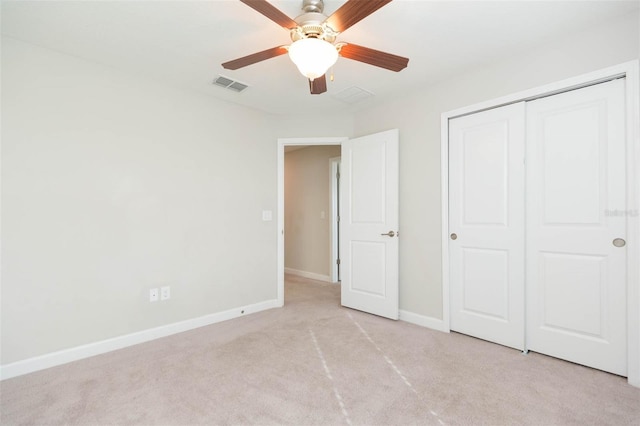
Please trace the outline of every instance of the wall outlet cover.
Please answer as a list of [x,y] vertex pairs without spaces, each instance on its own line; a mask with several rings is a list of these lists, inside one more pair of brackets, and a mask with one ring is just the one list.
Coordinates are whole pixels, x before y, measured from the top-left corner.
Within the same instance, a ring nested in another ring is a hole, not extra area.
[[166,300],[170,299],[170,286],[165,286],[160,288],[160,299],[162,300]]

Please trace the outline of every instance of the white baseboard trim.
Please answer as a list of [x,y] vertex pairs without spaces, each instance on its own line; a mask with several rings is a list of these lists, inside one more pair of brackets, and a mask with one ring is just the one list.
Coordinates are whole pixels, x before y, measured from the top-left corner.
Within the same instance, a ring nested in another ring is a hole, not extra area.
[[443,320],[414,313],[409,311],[399,310],[399,318],[400,320],[421,326],[439,331],[449,333],[447,332],[451,331],[446,328]]
[[7,364],[0,366],[0,380],[4,380],[82,359],[116,350],[190,330],[243,316],[249,314],[279,307],[277,300],[269,300],[262,302],[228,310],[141,331],[63,350]]
[[333,283],[329,275],[325,275],[304,271],[294,269],[285,267],[284,270],[285,273],[299,276],[315,280]]

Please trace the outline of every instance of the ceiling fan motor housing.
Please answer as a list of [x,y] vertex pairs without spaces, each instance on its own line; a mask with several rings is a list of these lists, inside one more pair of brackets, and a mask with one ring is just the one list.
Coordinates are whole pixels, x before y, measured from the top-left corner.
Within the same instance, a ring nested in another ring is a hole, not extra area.
[[315,38],[324,40],[331,43],[335,41],[337,34],[334,30],[327,26],[324,22],[327,18],[324,14],[317,12],[308,12],[296,17],[294,20],[299,26],[291,30],[290,35],[293,42],[305,38]]

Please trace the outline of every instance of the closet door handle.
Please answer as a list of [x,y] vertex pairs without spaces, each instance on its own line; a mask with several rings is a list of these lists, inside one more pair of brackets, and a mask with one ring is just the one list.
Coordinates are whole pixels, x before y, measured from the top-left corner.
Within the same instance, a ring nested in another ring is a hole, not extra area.
[[614,246],[620,248],[620,247],[624,247],[626,245],[626,241],[624,239],[620,238],[615,238],[612,242]]
[[457,239],[457,235],[456,233],[452,233],[450,236],[450,237],[452,240],[456,240]]
[[389,231],[388,233],[380,234],[382,236],[386,236],[393,237],[395,236],[395,232],[393,231]]

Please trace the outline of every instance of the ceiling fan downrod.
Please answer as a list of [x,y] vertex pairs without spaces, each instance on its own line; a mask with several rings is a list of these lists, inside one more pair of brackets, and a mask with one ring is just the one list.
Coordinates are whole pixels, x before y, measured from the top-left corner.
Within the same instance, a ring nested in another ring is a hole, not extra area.
[[303,0],[302,13],[293,20],[299,25],[290,31],[291,41],[295,41],[306,38],[314,38],[323,40],[333,44],[338,33],[324,23],[328,17],[323,14],[324,6],[323,0]]
[[304,13],[318,13],[322,14],[324,9],[324,5],[323,0],[303,0],[303,4],[302,9]]

